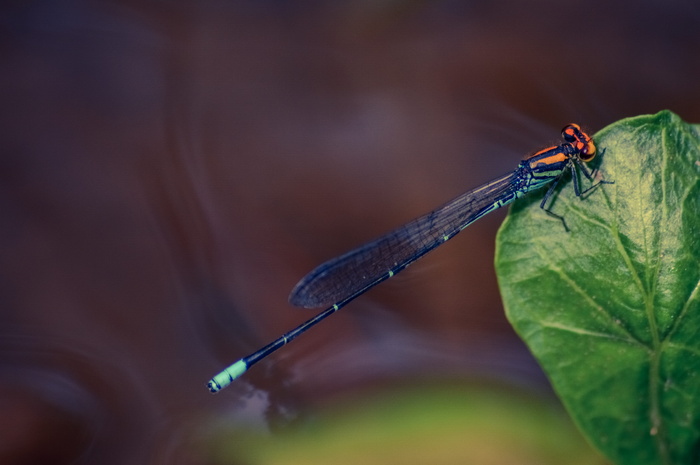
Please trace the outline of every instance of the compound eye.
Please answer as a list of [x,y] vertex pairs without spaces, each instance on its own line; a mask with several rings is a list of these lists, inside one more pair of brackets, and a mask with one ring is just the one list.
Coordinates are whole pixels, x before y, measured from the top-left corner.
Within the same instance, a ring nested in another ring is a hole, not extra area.
[[576,146],[577,149],[579,149],[579,157],[582,161],[587,162],[591,161],[595,157],[597,150],[595,145],[592,139],[588,138],[588,139],[585,143],[579,142]]
[[581,139],[581,130],[579,126],[575,124],[571,124],[566,126],[562,130],[562,136],[565,141],[569,143],[572,143],[576,141]]

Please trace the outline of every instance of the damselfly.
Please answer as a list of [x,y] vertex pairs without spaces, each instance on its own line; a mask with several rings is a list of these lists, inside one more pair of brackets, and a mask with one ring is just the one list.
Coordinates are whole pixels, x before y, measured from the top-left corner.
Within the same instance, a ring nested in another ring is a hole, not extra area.
[[[292,305],[310,308],[331,304],[326,310],[253,353],[239,360],[211,379],[208,385],[211,392],[218,392],[244,373],[251,366],[286,344],[376,285],[390,278],[427,253],[447,241],[476,220],[493,211],[532,191],[551,184],[539,206],[548,213],[559,219],[568,231],[564,218],[546,209],[545,205],[566,172],[571,172],[575,195],[579,197],[605,181],[594,182],[594,177],[584,165],[596,156],[596,147],[591,137],[575,124],[570,124],[562,130],[563,143],[539,151],[523,159],[515,170],[465,193],[433,211],[410,222],[360,247],[320,265],[301,280],[292,291],[289,300]],[[577,171],[581,171],[592,184],[588,189],[581,191]]]

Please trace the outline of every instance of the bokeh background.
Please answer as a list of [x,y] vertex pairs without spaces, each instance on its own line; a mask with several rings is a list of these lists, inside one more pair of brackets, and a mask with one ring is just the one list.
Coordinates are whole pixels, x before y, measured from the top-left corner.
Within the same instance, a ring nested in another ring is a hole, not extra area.
[[[670,109],[691,122],[700,122],[700,5],[695,1],[451,1],[201,1],[6,1],[0,8],[0,456],[2,464],[144,464],[251,463],[240,435],[259,431],[271,440],[348,400],[426,382],[501,386],[507,394],[558,406],[542,372],[504,319],[492,263],[495,232],[507,211],[492,213],[411,268],[371,292],[250,371],[243,379],[214,397],[205,386],[214,373],[315,314],[286,304],[293,284],[316,265],[428,211],[464,191],[513,168],[524,154],[558,140],[560,127],[574,121],[593,131],[624,117]],[[217,441],[235,445],[226,452],[215,452]]]

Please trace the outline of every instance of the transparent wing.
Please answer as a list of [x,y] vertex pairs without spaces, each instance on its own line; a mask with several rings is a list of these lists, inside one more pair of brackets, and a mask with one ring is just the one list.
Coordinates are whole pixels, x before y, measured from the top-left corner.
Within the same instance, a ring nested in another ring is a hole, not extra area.
[[518,171],[503,176],[461,195],[435,210],[343,255],[325,262],[312,271],[299,282],[292,291],[289,300],[293,305],[310,308],[339,302],[351,296],[355,297],[375,285],[401,271],[410,264],[450,238],[482,216],[514,200],[518,191]]

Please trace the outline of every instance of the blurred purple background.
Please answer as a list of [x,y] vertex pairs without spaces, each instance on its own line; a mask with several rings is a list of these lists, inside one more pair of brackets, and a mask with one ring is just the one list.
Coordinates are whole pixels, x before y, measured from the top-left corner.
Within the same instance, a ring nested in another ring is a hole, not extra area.
[[495,232],[507,211],[493,213],[402,274],[384,284],[249,372],[245,378],[215,397],[207,392],[206,382],[214,373],[315,314],[286,304],[292,285],[316,265],[426,212],[466,190],[509,170],[528,152],[558,139],[561,126],[576,121],[594,132],[619,118],[671,109],[690,122],[700,122],[700,7],[694,1],[430,1],[351,2],[217,1],[183,2],[9,1],[0,6],[1,97],[0,200],[0,462],[4,464],[207,463],[206,452],[196,447],[196,438],[217,422],[280,426],[297,418],[326,395],[403,379],[451,377],[494,379],[528,389],[549,390],[544,376],[504,318],[492,265]]

